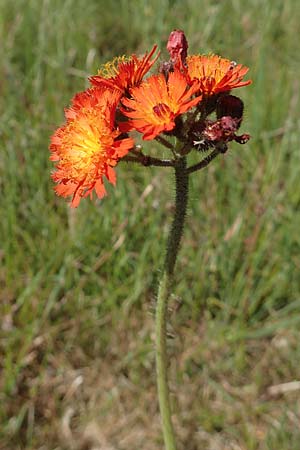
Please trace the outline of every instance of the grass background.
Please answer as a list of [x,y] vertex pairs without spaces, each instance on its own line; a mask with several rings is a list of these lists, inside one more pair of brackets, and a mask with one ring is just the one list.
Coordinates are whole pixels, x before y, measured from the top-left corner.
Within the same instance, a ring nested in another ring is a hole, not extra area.
[[56,198],[51,187],[48,138],[63,119],[63,109],[75,92],[87,87],[87,75],[95,73],[100,64],[119,54],[143,53],[156,43],[164,50],[170,30],[184,28],[192,53],[212,51],[249,66],[253,85],[239,91],[247,106],[242,131],[251,133],[253,139],[244,147],[236,145],[204,171],[192,176],[189,212],[177,272],[177,285],[172,299],[170,327],[171,377],[176,427],[181,449],[240,450],[299,450],[300,390],[283,393],[271,387],[299,379],[300,279],[299,96],[299,43],[300,3],[296,0],[237,1],[116,0],[109,3],[103,0],[14,0],[0,0],[0,135],[1,207],[0,278],[1,339],[0,356],[0,448],[6,450],[127,450],[163,448],[155,390],[153,342],[153,316],[156,286],[173,203],[172,178],[168,170],[118,165],[118,184],[102,202],[83,201],[77,211],[71,211],[63,199]]

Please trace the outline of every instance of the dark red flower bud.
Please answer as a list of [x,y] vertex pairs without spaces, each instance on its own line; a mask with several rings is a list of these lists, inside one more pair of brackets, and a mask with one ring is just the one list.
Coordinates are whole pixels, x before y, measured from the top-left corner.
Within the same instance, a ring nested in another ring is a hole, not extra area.
[[222,141],[227,142],[235,139],[235,132],[237,131],[238,123],[238,119],[235,119],[229,116],[225,116],[215,122],[209,121],[206,122],[206,126],[203,132],[205,138],[211,141]]
[[230,116],[224,116],[216,121],[205,120],[205,127],[202,133],[203,138],[214,144],[221,143],[226,143],[231,141],[235,141],[240,144],[244,144],[250,139],[250,135],[245,134],[238,136],[235,134],[239,126],[240,119],[234,118]]
[[206,121],[206,126],[203,132],[203,134],[204,138],[210,141],[218,141],[222,140],[223,137],[223,133],[222,128],[219,122],[218,121],[214,122],[210,121]]
[[186,61],[188,45],[188,43],[184,33],[182,30],[175,30],[170,33],[170,34],[167,45],[167,49],[170,55],[170,60],[174,66],[178,62],[181,64],[185,65]]
[[226,95],[228,96],[223,96],[219,98],[217,105],[216,112],[218,120],[219,119],[225,116],[229,116],[236,119],[240,119],[240,123],[241,122],[243,114],[244,109],[244,105],[241,99],[235,96],[231,95]]

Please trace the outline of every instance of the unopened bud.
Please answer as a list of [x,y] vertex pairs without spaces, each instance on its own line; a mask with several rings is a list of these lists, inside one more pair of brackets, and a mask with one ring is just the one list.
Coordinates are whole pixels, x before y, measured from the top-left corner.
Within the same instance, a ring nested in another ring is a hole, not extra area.
[[239,123],[241,123],[244,109],[244,107],[243,103],[241,99],[235,96],[231,95],[226,95],[228,96],[223,96],[219,98],[217,105],[216,112],[218,120],[219,119],[225,116],[229,116],[235,119],[239,119]]
[[238,124],[238,120],[233,118],[229,116],[223,116],[222,118],[214,122],[210,121],[206,121],[206,126],[203,132],[204,137],[212,141],[222,141],[227,142],[233,140],[235,137],[235,133],[237,129]]
[[174,66],[177,63],[184,65],[185,65],[186,61],[188,45],[188,43],[184,33],[182,30],[175,30],[170,33],[170,34],[167,45],[167,49],[170,55],[170,60]]
[[[228,116],[224,116],[216,121],[205,121],[205,127],[201,135],[207,140],[219,146],[219,144],[223,145],[231,141],[235,141],[240,144],[245,144],[250,139],[250,135],[244,134],[239,136],[235,135],[239,125],[239,119]],[[225,145],[224,150],[226,152],[227,146]]]

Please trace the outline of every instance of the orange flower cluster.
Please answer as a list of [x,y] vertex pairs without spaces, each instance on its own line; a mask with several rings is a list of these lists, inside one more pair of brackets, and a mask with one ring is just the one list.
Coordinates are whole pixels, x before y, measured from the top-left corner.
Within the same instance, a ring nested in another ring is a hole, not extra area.
[[216,55],[193,55],[188,57],[187,58],[187,72],[190,79],[199,81],[200,85],[200,89],[203,95],[210,95],[228,91],[234,88],[245,86],[250,84],[252,80],[242,81],[249,69],[248,68],[229,60]]
[[112,61],[107,63],[98,71],[98,75],[89,78],[92,85],[99,86],[106,86],[113,89],[119,89],[122,94],[126,93],[131,88],[137,86],[142,82],[143,78],[149,71],[158,58],[159,54],[151,60],[157,48],[156,44],[152,49],[149,54],[147,52],[142,58],[138,58],[135,54],[128,58],[124,57],[117,57]]
[[[155,75],[151,76],[143,83],[139,86],[131,89],[131,93],[130,98],[124,97],[122,101],[124,107],[120,109],[129,119],[122,128],[127,131],[134,129],[144,134],[143,139],[148,140],[154,139],[160,133],[166,131],[171,131],[175,126],[175,118],[180,115],[186,112],[198,103],[201,99],[198,82],[193,82],[189,87],[186,76],[176,69],[169,74],[168,81],[163,74]],[[198,93],[194,98],[191,97]]]
[[[101,199],[106,193],[104,182],[105,178],[114,185],[116,181],[114,166],[131,151],[136,153],[134,139],[127,134],[133,131],[141,132],[143,140],[153,140],[163,133],[167,136],[173,134],[185,143],[191,140],[186,130],[193,127],[184,126],[184,114],[196,107],[196,112],[201,111],[202,103],[207,101],[207,97],[214,97],[226,93],[235,88],[248,85],[251,81],[242,81],[249,69],[216,55],[202,56],[186,56],[187,44],[183,33],[175,30],[169,40],[168,47],[171,57],[170,61],[161,64],[160,73],[151,75],[144,79],[158,59],[159,53],[155,57],[156,46],[141,58],[135,55],[117,58],[106,64],[99,70],[98,75],[90,77],[91,88],[74,96],[70,108],[65,111],[66,123],[56,130],[51,139],[50,150],[51,154],[50,158],[56,165],[52,177],[56,184],[55,190],[58,195],[71,198],[71,206],[77,207],[81,199],[95,192]],[[182,119],[178,126],[180,115]]]
[[93,88],[76,95],[73,100],[73,105],[65,113],[67,123],[56,131],[52,137],[50,147],[51,155],[50,160],[57,161],[56,170],[52,176],[53,180],[58,183],[55,188],[56,193],[64,197],[72,196],[71,206],[77,207],[81,198],[91,194],[94,189],[100,199],[106,194],[103,179],[104,175],[114,185],[116,181],[116,176],[113,168],[121,157],[125,156],[134,144],[132,138],[122,138],[118,129],[115,125],[115,113],[120,97],[119,91],[110,91],[99,88]]

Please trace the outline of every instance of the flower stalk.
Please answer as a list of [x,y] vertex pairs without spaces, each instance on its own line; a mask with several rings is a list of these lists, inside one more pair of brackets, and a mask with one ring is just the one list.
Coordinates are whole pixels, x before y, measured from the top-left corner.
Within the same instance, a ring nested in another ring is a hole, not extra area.
[[187,168],[187,173],[190,174],[194,172],[202,169],[209,165],[211,161],[217,157],[220,153],[219,149],[216,148],[206,157],[196,164]]
[[164,439],[166,450],[176,450],[175,436],[171,416],[170,395],[168,381],[168,373],[167,338],[166,334],[168,310],[168,302],[170,294],[170,287],[172,283],[176,261],[183,232],[188,200],[188,174],[186,168],[186,158],[182,157],[176,162],[175,169],[175,182],[176,188],[175,209],[173,221],[171,226],[167,243],[167,248],[161,281],[159,286],[156,310],[156,359],[157,381],[159,404],[161,416]]

